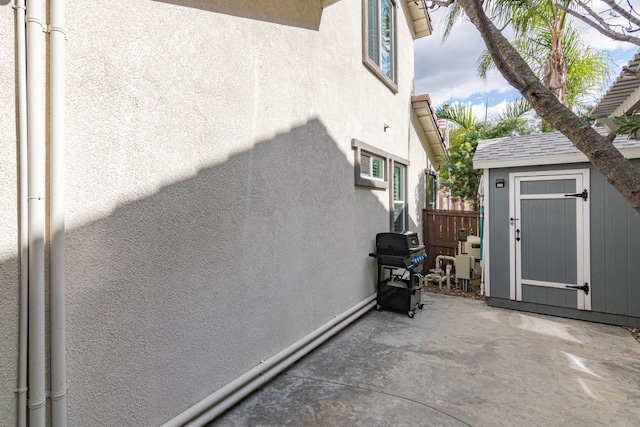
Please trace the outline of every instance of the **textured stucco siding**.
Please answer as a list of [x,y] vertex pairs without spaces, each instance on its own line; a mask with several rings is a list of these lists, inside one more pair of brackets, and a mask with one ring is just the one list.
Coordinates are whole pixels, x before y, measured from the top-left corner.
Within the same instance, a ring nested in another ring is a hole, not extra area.
[[20,270],[18,254],[18,203],[17,182],[18,175],[17,158],[17,129],[15,121],[15,69],[13,8],[5,2],[0,2],[0,181],[0,425],[5,425],[3,419],[10,420],[16,417],[16,400],[18,353],[19,274]]
[[428,143],[415,114],[410,114],[409,155],[411,166],[407,171],[407,187],[408,191],[407,200],[409,204],[409,215],[408,228],[418,233],[421,243],[424,244],[422,231],[423,217],[423,211],[426,207],[426,173],[433,168],[429,160],[428,155],[429,148]]
[[[67,0],[66,71],[66,333],[69,425],[158,425],[176,415],[374,293],[374,260],[366,255],[374,249],[375,233],[389,230],[389,192],[354,186],[352,137],[412,162],[408,170],[410,227],[419,231],[424,196],[416,187],[423,186],[427,159],[420,138],[410,123],[414,44],[400,4],[398,8],[398,91],[396,95],[362,64],[362,0],[343,0],[323,9],[318,1],[283,0],[279,2],[174,0],[146,1]],[[13,22],[9,4],[0,18],[2,62],[0,132],[7,137],[0,147],[0,226],[0,284],[2,291],[0,412],[12,414],[15,407],[18,281],[14,83]]]

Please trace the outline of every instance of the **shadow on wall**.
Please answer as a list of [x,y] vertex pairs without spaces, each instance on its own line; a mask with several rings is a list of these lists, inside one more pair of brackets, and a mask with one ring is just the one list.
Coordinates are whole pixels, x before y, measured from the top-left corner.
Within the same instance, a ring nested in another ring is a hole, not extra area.
[[[67,232],[66,242],[68,378],[71,385],[69,393],[69,420],[72,425],[100,425],[161,424],[358,302],[374,293],[374,261],[366,255],[373,250],[376,228],[388,222],[388,211],[371,192],[354,188],[353,167],[319,120],[313,120],[231,157],[226,162],[205,168],[192,178],[167,185],[149,197],[119,206],[109,216]],[[15,292],[15,283],[3,283],[1,293],[11,295]],[[15,257],[0,265],[0,270],[17,268]]]
[[227,0],[153,0],[160,2],[169,3],[181,6],[195,8],[211,12],[241,17],[249,19],[269,22],[313,30],[318,30],[321,21],[322,9],[320,0],[307,0],[303,1],[297,0],[235,0],[231,1]]

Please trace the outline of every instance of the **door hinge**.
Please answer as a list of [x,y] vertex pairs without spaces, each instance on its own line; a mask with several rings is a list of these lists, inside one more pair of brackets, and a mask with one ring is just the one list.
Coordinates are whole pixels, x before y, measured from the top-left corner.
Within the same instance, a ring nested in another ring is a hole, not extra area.
[[579,193],[571,194],[564,194],[564,197],[581,197],[585,203],[588,199],[588,190],[584,188],[583,192]]
[[566,285],[565,287],[570,289],[574,289],[581,290],[587,295],[589,294],[589,286],[587,282],[585,282],[584,285],[580,286]]

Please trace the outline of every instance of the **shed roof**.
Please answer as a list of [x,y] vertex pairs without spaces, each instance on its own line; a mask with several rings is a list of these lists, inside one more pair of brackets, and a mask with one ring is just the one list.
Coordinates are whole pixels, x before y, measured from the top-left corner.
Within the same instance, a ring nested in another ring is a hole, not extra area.
[[[546,133],[509,137],[498,138],[489,140],[479,141],[474,157],[473,163],[475,169],[546,165],[555,164],[588,162],[587,157],[574,146],[568,138],[559,132]],[[613,144],[628,158],[640,158],[640,140],[629,139],[625,136],[617,136]],[[602,134],[607,134],[604,130],[595,128]]]

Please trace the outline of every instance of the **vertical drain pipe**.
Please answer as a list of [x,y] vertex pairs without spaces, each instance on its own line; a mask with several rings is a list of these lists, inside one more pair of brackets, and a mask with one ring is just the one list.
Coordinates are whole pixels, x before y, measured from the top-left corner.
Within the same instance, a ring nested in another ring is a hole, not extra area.
[[66,407],[66,364],[65,341],[65,240],[64,232],[65,226],[64,172],[65,162],[65,77],[64,73],[65,59],[65,15],[64,0],[50,0],[50,78],[49,85],[50,107],[50,274],[51,381],[51,419],[52,427],[63,427],[67,426]]
[[17,90],[18,116],[19,164],[19,240],[20,262],[20,291],[19,326],[19,348],[18,387],[16,391],[18,395],[18,427],[26,427],[27,395],[27,380],[28,298],[28,202],[27,155],[28,151],[27,138],[27,101],[26,78],[26,38],[25,19],[26,11],[25,0],[16,0],[14,7],[15,11]]
[[45,422],[45,298],[44,255],[45,233],[45,171],[46,167],[45,150],[45,106],[44,79],[45,27],[42,0],[27,0],[26,32],[27,36],[27,92],[28,136],[29,146],[28,150],[29,224],[29,288],[28,387],[29,425],[33,427],[45,427]]

